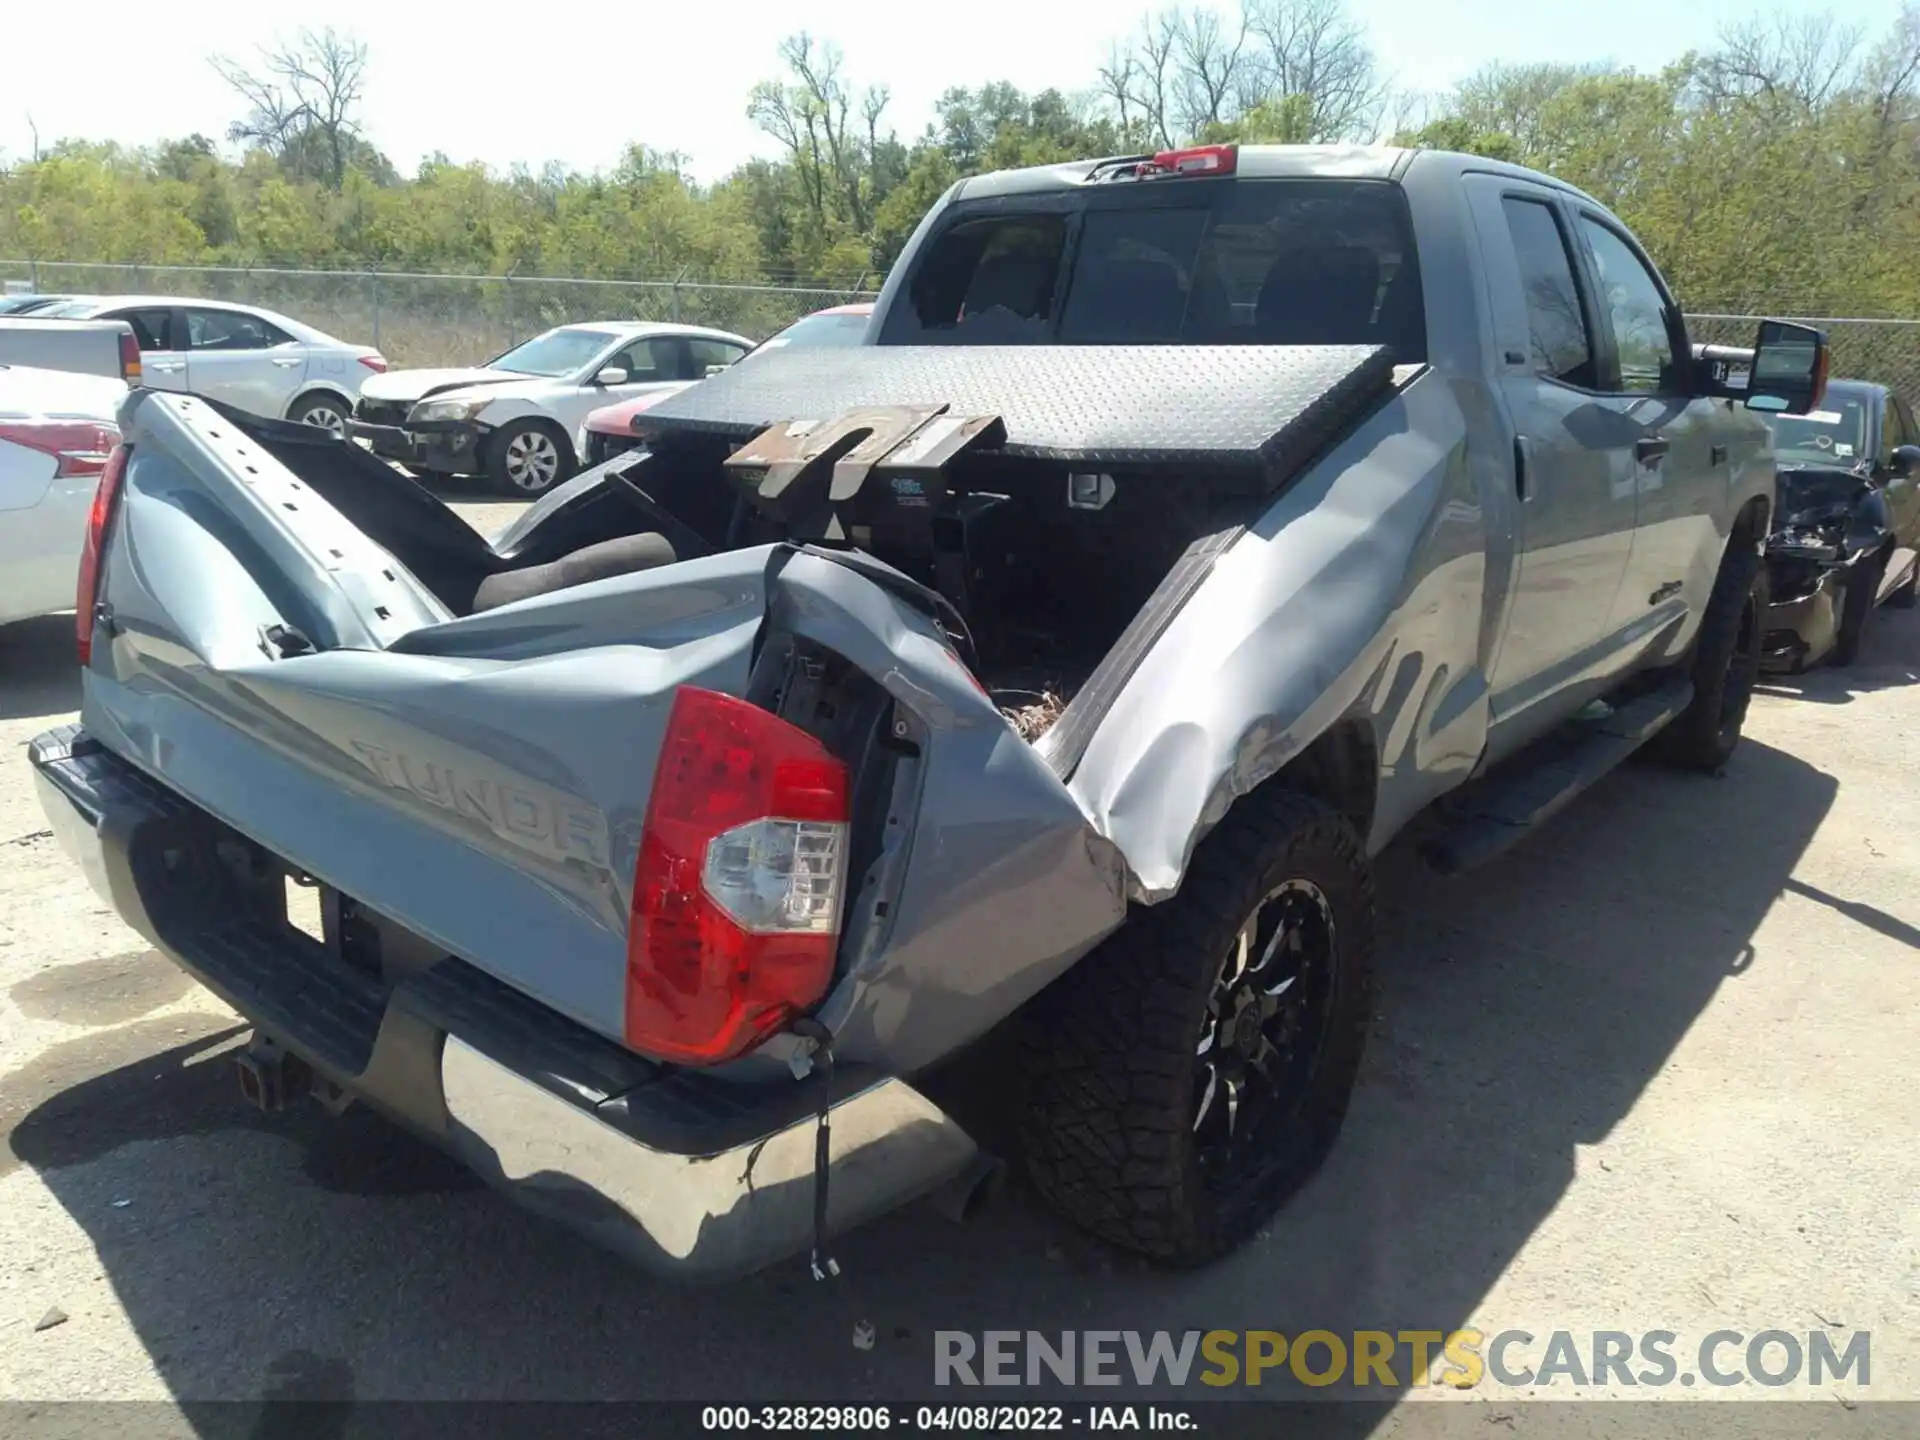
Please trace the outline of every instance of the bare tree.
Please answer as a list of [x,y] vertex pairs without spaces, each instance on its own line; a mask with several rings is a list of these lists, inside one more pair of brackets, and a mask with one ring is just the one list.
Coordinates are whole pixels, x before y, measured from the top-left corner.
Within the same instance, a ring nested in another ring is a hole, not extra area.
[[342,187],[349,161],[362,143],[357,113],[363,94],[368,47],[350,35],[328,27],[318,32],[303,28],[294,40],[260,52],[259,69],[251,69],[225,56],[212,56],[212,66],[248,106],[248,113],[229,128],[229,139],[261,146],[296,168],[312,168],[335,191]]
[[[778,52],[797,83],[761,82],[751,92],[747,115],[786,149],[799,172],[817,218],[826,219],[830,191],[835,197],[834,209],[858,231],[865,232],[871,225],[870,163],[890,94],[886,87],[868,87],[856,97],[844,79],[840,47],[802,32],[783,40]],[[859,130],[852,118],[857,97]]]
[[1362,26],[1348,15],[1343,0],[1245,0],[1233,20],[1204,5],[1178,6],[1146,16],[1130,41],[1115,46],[1100,76],[1102,93],[1117,112],[1123,131],[1137,122],[1151,142],[1166,145],[1225,129],[1229,134],[1242,118],[1288,116],[1288,137],[1319,141],[1372,137],[1380,119],[1387,94]]
[[1098,71],[1097,95],[1099,102],[1110,108],[1117,122],[1121,135],[1129,139],[1147,128],[1145,110],[1135,97],[1138,83],[1136,56],[1121,42],[1115,41],[1110,44],[1108,58]]
[[1363,25],[1349,15],[1342,0],[1245,0],[1245,24],[1260,47],[1259,61],[1266,73],[1265,102],[1305,97],[1310,137],[1316,141],[1370,138],[1379,124],[1387,93]]
[[1189,137],[1229,120],[1247,106],[1243,59],[1249,28],[1245,16],[1230,24],[1211,8],[1197,6],[1169,14],[1172,51],[1178,74],[1177,102],[1179,128]]
[[1830,12],[1747,21],[1722,32],[1719,48],[1700,62],[1696,76],[1708,102],[1754,101],[1812,111],[1822,108],[1857,79],[1863,34],[1858,26],[1842,26]]
[[1545,138],[1544,126],[1553,102],[1578,83],[1609,72],[1598,64],[1576,65],[1552,63],[1507,64],[1494,61],[1458,83],[1443,110],[1466,123],[1472,131],[1511,137],[1520,153],[1531,156],[1541,153]]

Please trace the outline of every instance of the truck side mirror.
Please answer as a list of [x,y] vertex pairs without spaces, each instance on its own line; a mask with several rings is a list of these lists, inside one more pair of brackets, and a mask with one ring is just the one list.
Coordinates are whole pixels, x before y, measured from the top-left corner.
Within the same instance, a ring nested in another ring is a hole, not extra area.
[[1815,328],[1782,321],[1766,320],[1759,327],[1744,400],[1749,409],[1776,414],[1803,415],[1817,408],[1825,395],[1829,366],[1827,335]]
[[1904,444],[1894,448],[1890,456],[1887,471],[1888,476],[1896,478],[1908,478],[1920,471],[1920,445]]

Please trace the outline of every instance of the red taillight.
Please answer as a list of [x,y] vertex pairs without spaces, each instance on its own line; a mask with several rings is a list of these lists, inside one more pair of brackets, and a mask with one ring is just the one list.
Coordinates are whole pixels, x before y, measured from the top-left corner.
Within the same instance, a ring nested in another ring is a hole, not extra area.
[[114,448],[119,442],[119,430],[109,422],[45,420],[17,421],[0,420],[0,438],[54,457],[56,464],[55,477],[81,477],[99,475],[104,469]]
[[138,384],[142,377],[142,367],[141,354],[136,337],[130,331],[121,333],[119,340],[119,347],[123,378],[130,386]]
[[117,503],[129,453],[125,444],[115,444],[100,475],[92,503],[79,567],[76,597],[76,635],[79,664],[84,667],[90,664],[101,555],[107,530]]
[[385,373],[388,369],[388,363],[385,358],[377,354],[358,356],[359,363],[369,369],[377,373]]
[[675,695],[644,821],[630,916],[624,1033],[633,1048],[665,1060],[701,1064],[724,1062],[751,1049],[824,995],[833,972],[849,817],[847,768],[813,737],[755,705],[712,691],[683,685]]
[[1237,170],[1237,145],[1229,143],[1162,151],[1155,154],[1143,172],[1173,175],[1231,175]]

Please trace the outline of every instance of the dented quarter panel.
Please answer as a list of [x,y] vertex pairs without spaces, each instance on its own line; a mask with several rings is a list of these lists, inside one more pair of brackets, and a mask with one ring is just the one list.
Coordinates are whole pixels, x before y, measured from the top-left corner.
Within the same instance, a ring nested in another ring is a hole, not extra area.
[[1482,619],[1489,588],[1486,508],[1499,489],[1499,474],[1469,464],[1469,416],[1444,378],[1431,371],[1420,376],[1282,495],[1223,556],[1116,699],[1068,786],[1127,860],[1136,899],[1152,903],[1174,893],[1194,846],[1237,798],[1261,784],[1335,722],[1356,716],[1369,726],[1382,763],[1370,848],[1376,851],[1421,806],[1471,773],[1485,746],[1488,716],[1485,662],[1493,631]]
[[889,897],[882,943],[867,945],[851,926],[843,947],[853,964],[818,1014],[835,1035],[835,1055],[911,1074],[991,1028],[1119,925],[1127,910],[1124,864],[1060,781],[971,681],[932,624],[844,566],[804,552],[791,558],[773,584],[769,624],[815,640],[869,674],[919,721],[920,760],[905,814],[911,856],[898,891]]

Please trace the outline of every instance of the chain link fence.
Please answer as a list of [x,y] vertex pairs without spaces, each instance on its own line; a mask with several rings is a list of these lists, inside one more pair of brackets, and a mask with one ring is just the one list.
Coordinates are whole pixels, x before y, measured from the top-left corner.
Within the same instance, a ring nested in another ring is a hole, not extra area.
[[[0,280],[43,293],[164,295],[250,303],[281,312],[345,340],[375,345],[397,366],[471,365],[557,324],[615,319],[672,321],[710,326],[759,340],[815,309],[874,296],[865,275],[846,288],[717,283],[681,279],[622,281],[541,277],[41,262],[0,260]],[[1777,310],[1768,315],[1818,325],[1831,336],[1834,376],[1872,380],[1892,386],[1920,407],[1920,319],[1805,317]],[[1687,317],[1695,341],[1750,346],[1762,314],[1749,304],[1754,313],[1723,313],[1704,306]]]
[[711,283],[687,279],[624,281],[508,276],[40,262],[0,260],[0,280],[41,294],[148,294],[252,304],[287,315],[346,341],[377,346],[395,367],[475,365],[554,325],[587,321],[629,320],[672,321],[732,331],[758,341],[813,310],[874,296],[861,279],[847,288]]

